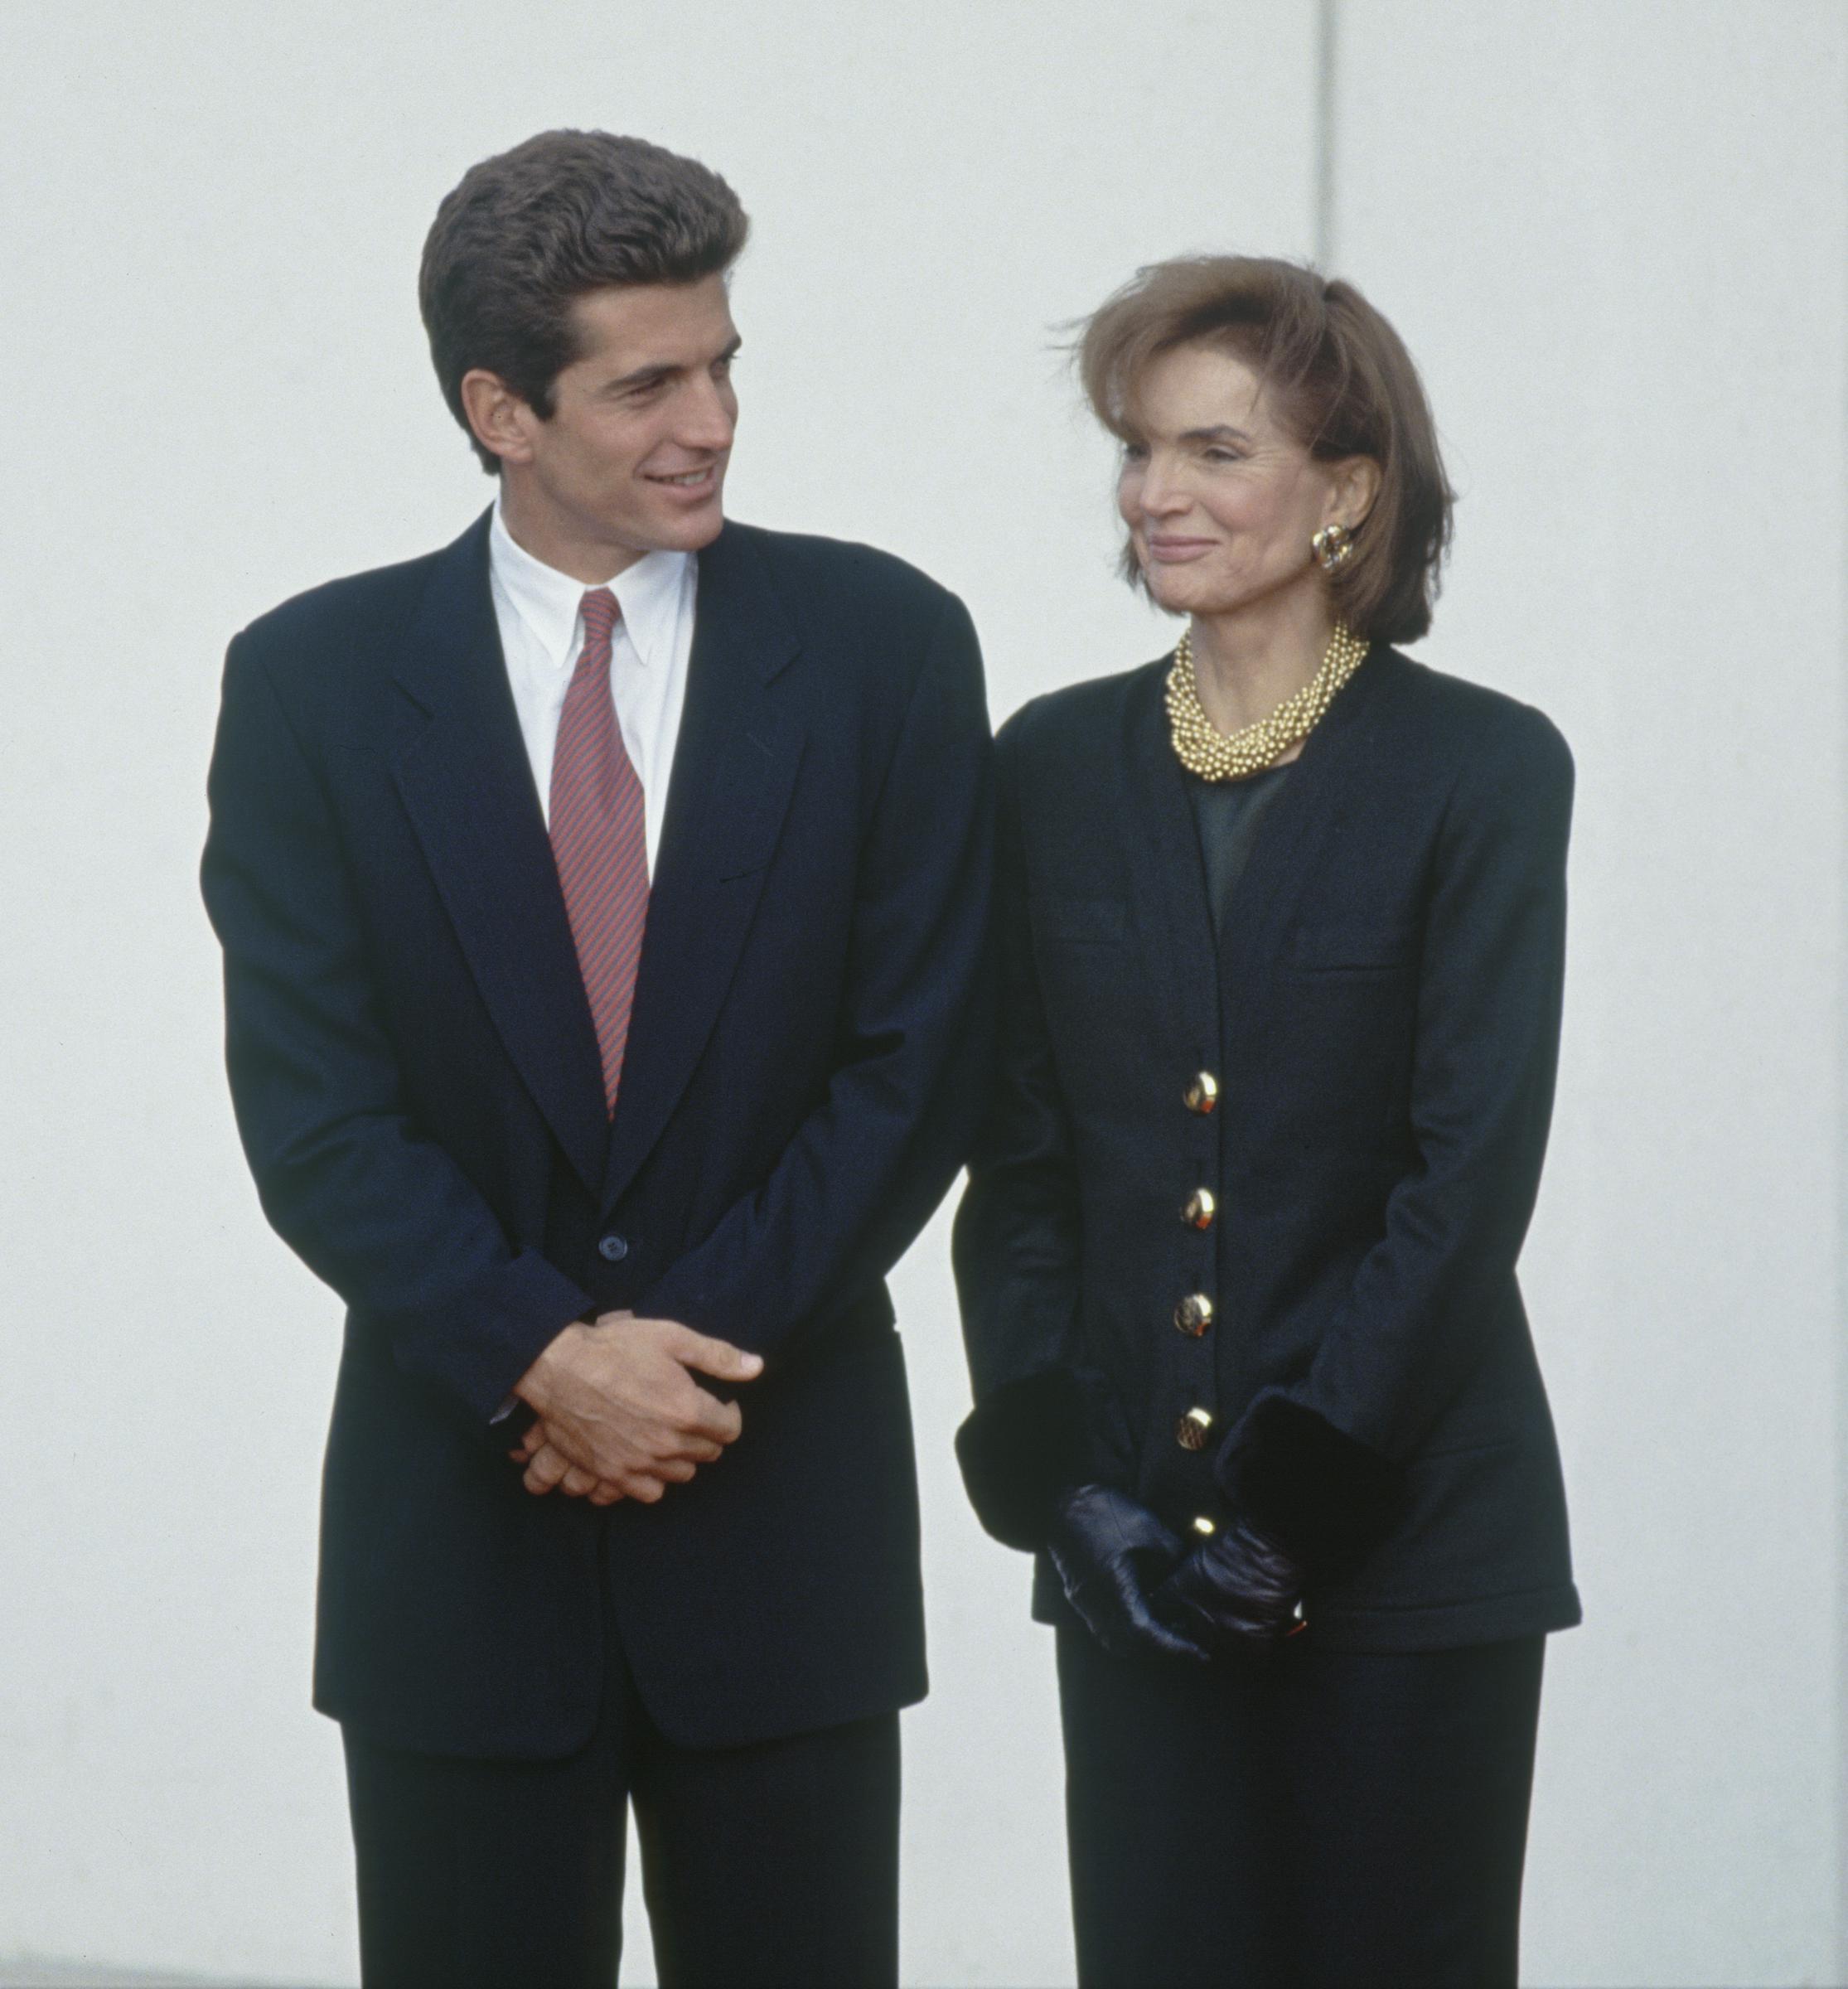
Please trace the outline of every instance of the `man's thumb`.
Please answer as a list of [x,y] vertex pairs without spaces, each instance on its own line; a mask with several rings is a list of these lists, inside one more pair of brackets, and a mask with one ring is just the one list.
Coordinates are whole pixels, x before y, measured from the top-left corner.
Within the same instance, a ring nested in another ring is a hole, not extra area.
[[745,1383],[758,1377],[764,1365],[762,1356],[740,1348],[722,1340],[702,1335],[688,1328],[682,1343],[675,1349],[676,1356],[685,1366],[717,1379]]

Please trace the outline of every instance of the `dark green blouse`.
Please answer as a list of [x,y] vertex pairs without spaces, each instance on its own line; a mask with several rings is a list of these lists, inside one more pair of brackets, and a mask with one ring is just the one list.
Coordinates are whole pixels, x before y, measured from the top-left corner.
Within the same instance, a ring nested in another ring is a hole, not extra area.
[[1260,820],[1282,790],[1291,767],[1288,765],[1271,768],[1242,781],[1213,782],[1188,774],[1184,777],[1195,822],[1205,872],[1216,937],[1223,942],[1222,917],[1246,864]]

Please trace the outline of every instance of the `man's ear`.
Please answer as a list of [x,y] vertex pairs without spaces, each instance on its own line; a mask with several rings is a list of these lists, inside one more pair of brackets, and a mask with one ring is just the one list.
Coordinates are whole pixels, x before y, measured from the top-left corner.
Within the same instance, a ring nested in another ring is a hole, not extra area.
[[482,447],[505,462],[528,462],[533,455],[529,426],[535,419],[529,404],[496,375],[484,369],[472,369],[460,382],[460,397],[472,430]]

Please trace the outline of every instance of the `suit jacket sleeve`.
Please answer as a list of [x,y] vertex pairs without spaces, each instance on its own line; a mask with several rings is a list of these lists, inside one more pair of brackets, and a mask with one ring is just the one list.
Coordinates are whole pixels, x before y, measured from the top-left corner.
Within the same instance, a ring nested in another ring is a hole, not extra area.
[[211,819],[201,879],[208,912],[224,947],[227,1063],[239,1132],[267,1217],[281,1236],[355,1310],[380,1326],[400,1367],[429,1381],[485,1431],[538,1353],[571,1320],[593,1309],[591,1298],[536,1251],[514,1250],[484,1199],[449,1156],[422,1135],[405,1110],[395,1058],[371,999],[363,940],[334,823],[314,769],[247,636],[231,644],[209,786]]
[[760,1187],[731,1206],[713,1230],[636,1301],[638,1312],[675,1319],[776,1360],[883,1277],[922,1227],[964,1162],[979,1095],[988,1027],[984,956],[992,868],[991,747],[976,633],[960,602],[946,596],[931,629],[859,858],[857,895],[839,1027],[842,1057],[824,1094]]
[[1069,1117],[1056,1071],[1032,944],[1020,819],[1018,718],[1001,732],[997,751],[999,802],[996,944],[999,983],[999,1054],[994,1083],[954,1229],[954,1261],[975,1408],[957,1435],[957,1451],[971,1501],[985,1529],[1006,1544],[1031,1549],[1043,1543],[1056,1493],[1077,1483],[1128,1478],[1127,1430],[1105,1379],[1079,1357],[1080,1194]]
[[1364,1259],[1300,1384],[1261,1395],[1232,1432],[1218,1463],[1230,1496],[1314,1567],[1352,1561],[1390,1524],[1398,1474],[1477,1357],[1482,1321],[1505,1300],[1535,1203],[1554,1095],[1563,986],[1566,857],[1573,785],[1572,760],[1562,738],[1540,714],[1518,707],[1473,757],[1452,792],[1436,847],[1421,956],[1410,1106],[1417,1159],[1388,1199],[1384,1235]]

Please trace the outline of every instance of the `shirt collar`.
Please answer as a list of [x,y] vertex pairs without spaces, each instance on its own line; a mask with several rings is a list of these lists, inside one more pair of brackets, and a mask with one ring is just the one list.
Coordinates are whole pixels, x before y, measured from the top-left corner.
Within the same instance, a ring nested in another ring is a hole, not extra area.
[[[578,636],[579,609],[586,585],[544,563],[517,544],[506,527],[498,496],[494,506],[490,533],[491,571],[515,610],[555,668],[562,669],[570,657]],[[665,667],[670,663],[678,609],[694,554],[670,550],[648,552],[607,583],[616,597],[630,644],[645,668]]]

